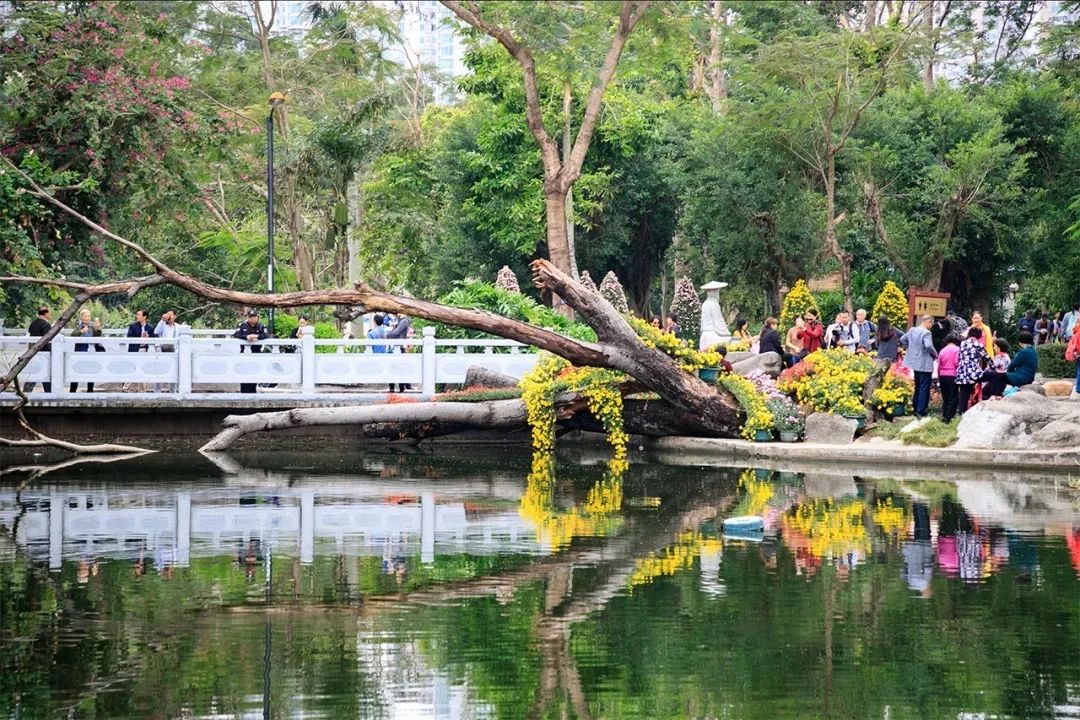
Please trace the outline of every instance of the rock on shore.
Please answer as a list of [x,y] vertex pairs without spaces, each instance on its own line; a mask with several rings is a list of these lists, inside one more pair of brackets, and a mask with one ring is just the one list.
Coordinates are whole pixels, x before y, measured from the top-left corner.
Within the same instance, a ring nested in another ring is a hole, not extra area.
[[1080,445],[1080,401],[1050,398],[1036,393],[1021,392],[1007,398],[981,402],[965,413],[958,427],[958,437],[955,448],[1024,449],[1068,448]]

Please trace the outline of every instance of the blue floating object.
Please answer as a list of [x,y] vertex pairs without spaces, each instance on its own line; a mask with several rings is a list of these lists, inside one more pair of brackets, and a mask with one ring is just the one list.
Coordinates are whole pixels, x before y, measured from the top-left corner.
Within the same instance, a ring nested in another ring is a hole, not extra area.
[[727,541],[740,541],[756,543],[761,543],[765,541],[765,534],[760,531],[752,531],[730,530],[725,532],[723,537]]
[[726,518],[723,522],[725,533],[729,534],[732,532],[764,532],[764,518],[757,516],[738,516],[736,517]]

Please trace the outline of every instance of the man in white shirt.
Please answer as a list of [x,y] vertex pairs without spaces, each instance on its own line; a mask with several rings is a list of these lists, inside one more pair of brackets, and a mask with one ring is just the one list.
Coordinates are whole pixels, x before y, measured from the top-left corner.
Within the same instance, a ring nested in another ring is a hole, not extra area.
[[853,333],[853,325],[850,320],[850,314],[846,311],[841,311],[834,322],[827,330],[825,338],[829,348],[843,347],[853,352],[858,344],[858,339]]

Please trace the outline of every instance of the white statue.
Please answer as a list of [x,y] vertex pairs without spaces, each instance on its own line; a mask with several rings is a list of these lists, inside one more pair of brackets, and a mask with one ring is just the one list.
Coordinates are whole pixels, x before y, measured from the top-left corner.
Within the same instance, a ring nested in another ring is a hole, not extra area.
[[699,350],[704,350],[717,344],[724,344],[730,341],[731,337],[719,303],[719,293],[722,288],[727,287],[728,283],[724,282],[713,281],[700,287],[707,292],[707,297],[701,308],[701,321],[700,325],[701,333],[699,341]]

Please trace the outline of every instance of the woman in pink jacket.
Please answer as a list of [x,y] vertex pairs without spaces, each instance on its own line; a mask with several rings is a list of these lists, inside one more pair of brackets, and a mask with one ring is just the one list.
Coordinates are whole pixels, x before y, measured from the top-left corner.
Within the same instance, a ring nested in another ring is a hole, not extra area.
[[958,405],[958,390],[956,382],[956,375],[960,357],[959,339],[955,334],[951,334],[945,338],[945,345],[938,354],[938,374],[943,406],[942,406],[944,422],[950,422],[957,413]]

